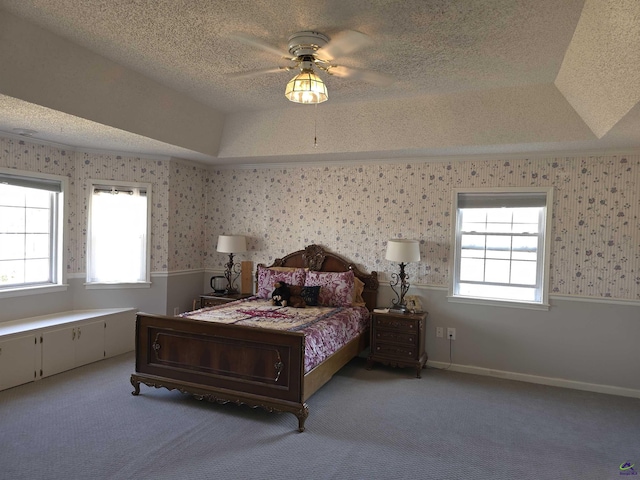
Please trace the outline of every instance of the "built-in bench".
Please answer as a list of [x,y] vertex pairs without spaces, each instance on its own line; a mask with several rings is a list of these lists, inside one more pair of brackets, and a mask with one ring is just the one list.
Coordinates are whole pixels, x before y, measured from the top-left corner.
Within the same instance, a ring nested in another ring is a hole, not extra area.
[[110,308],[108,309],[82,310],[68,311],[4,322],[0,323],[0,390],[36,380],[92,362],[131,351],[135,348],[135,328],[136,308]]

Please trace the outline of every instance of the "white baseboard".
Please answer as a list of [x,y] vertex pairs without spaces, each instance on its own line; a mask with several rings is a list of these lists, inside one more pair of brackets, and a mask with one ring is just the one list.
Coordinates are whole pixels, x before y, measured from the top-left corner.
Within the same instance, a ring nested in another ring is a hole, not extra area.
[[444,369],[448,367],[448,370],[460,372],[526,382],[593,392],[607,394],[636,398],[640,398],[640,390],[613,386],[574,381],[558,378],[546,377],[485,368],[466,365],[452,364],[450,366],[445,362],[438,362],[428,361],[427,365],[436,368]]

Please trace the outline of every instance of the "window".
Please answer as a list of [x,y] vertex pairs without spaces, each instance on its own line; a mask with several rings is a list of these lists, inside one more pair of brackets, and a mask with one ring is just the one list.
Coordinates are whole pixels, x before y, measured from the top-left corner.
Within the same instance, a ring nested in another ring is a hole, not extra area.
[[546,288],[548,267],[547,256],[547,240],[549,229],[549,217],[546,206],[551,205],[551,189],[524,189],[516,191],[454,191],[454,209],[455,241],[454,264],[450,294],[454,298],[480,299],[494,301],[520,302],[544,305],[548,303]]
[[151,190],[149,185],[131,184],[121,182],[116,185],[109,182],[102,182],[91,185],[88,246],[87,284],[130,283],[149,283],[149,199]]
[[63,191],[67,180],[62,177],[3,169],[0,172],[0,291],[12,291],[63,284],[62,238],[63,232],[62,226]]

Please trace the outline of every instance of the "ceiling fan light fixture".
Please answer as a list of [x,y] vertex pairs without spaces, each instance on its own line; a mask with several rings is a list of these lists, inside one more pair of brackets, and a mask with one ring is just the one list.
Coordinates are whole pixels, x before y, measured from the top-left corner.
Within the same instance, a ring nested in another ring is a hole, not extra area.
[[316,104],[324,102],[328,99],[328,94],[326,86],[322,79],[316,75],[312,69],[308,68],[304,68],[301,72],[289,81],[286,87],[285,94],[286,98],[295,103],[310,104]]

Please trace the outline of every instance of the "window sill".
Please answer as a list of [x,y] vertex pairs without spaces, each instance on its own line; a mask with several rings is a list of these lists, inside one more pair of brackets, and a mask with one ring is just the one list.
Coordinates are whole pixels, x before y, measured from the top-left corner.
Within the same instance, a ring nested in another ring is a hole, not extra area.
[[121,283],[84,283],[86,290],[97,289],[124,289],[147,288],[151,288],[151,282],[140,282],[130,283],[125,282]]
[[468,304],[500,307],[519,308],[524,309],[548,311],[551,306],[547,303],[538,303],[519,301],[515,301],[492,299],[473,297],[465,297],[448,295],[447,298],[448,302],[455,303],[463,303]]
[[53,285],[43,285],[28,287],[19,287],[11,289],[6,289],[0,290],[0,298],[6,298],[26,296],[38,294],[52,293],[59,292],[67,291],[69,285],[65,284],[57,284]]

